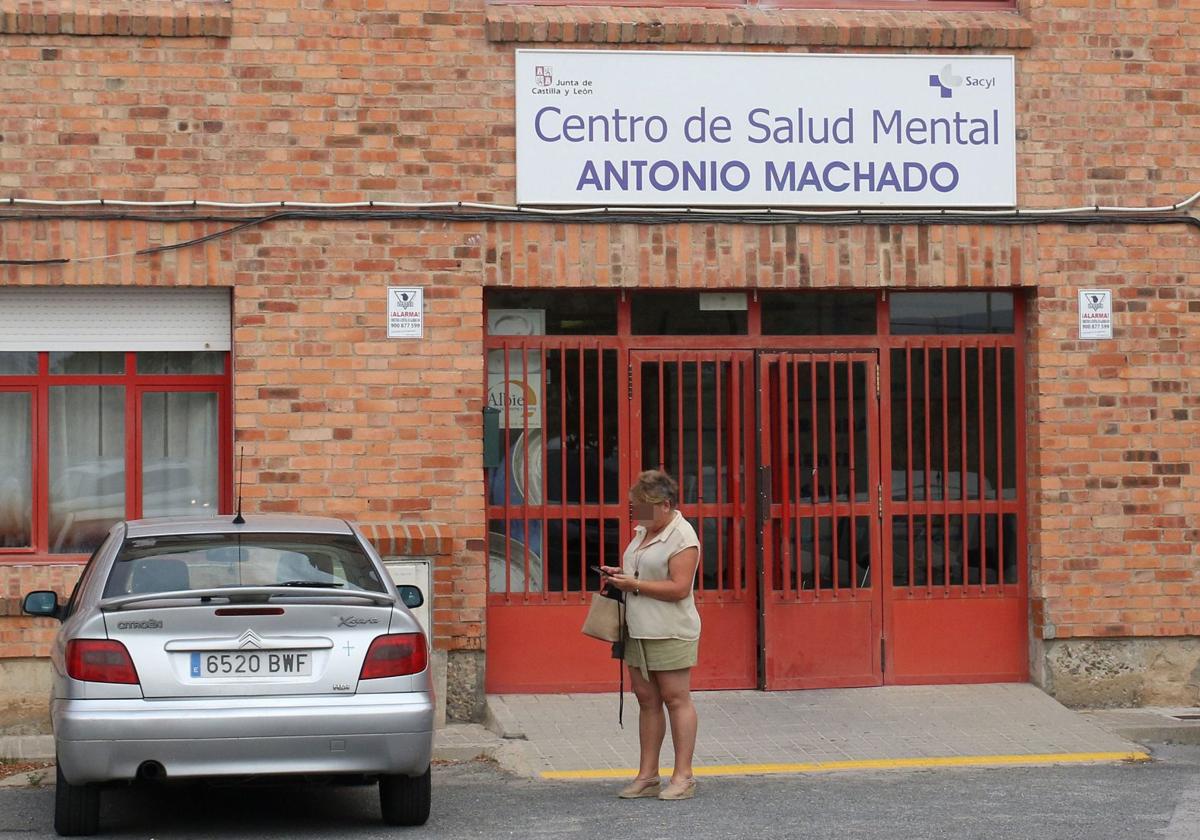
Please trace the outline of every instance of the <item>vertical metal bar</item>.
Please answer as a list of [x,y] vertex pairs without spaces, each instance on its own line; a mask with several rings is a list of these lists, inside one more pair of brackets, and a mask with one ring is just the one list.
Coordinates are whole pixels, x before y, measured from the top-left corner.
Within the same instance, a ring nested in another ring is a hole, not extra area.
[[[560,480],[559,513],[561,532],[561,551],[560,566],[562,570],[562,586],[564,590],[568,576],[567,505],[567,434],[568,422],[566,396],[568,388],[567,369],[567,345],[564,339],[558,343],[559,357],[559,375],[560,409],[558,429],[559,434],[560,464]],[[544,518],[543,528],[548,531],[550,511],[548,504],[548,481],[544,481],[542,499]],[[543,419],[543,446],[548,446],[544,417]],[[542,460],[543,466],[549,462],[545,454]],[[547,375],[543,375],[543,387],[545,387]],[[547,560],[543,558],[544,567],[548,565]]]
[[855,420],[854,369],[859,363],[850,358],[847,365],[847,382],[848,392],[847,415],[848,443],[848,497],[850,501],[849,532],[849,555],[850,587],[853,591],[858,588],[857,552],[857,494],[855,448]]
[[[719,551],[728,552],[728,547],[725,543],[724,529],[728,480],[724,468],[724,459],[723,450],[728,443],[724,433],[722,374],[725,362],[718,359],[714,364],[715,385],[715,461],[716,465],[715,480],[715,496],[718,514],[716,526],[717,530],[717,545]],[[723,567],[724,577],[720,582],[721,588],[732,591],[735,587],[734,577],[736,558],[730,553],[727,564]]]
[[[820,564],[819,560],[820,548],[820,519],[818,511],[819,488],[822,476],[819,464],[819,426],[817,370],[818,366],[818,356],[814,354],[809,357],[809,386],[811,425],[812,485],[811,489],[812,511],[812,529],[813,535],[812,544],[813,584],[814,600],[819,600],[821,587]],[[821,357],[822,364],[825,357]]]
[[1003,369],[1002,358],[1002,348],[997,344],[995,348],[995,404],[994,409],[996,428],[996,472],[995,485],[997,524],[998,533],[997,550],[998,577],[997,586],[1002,596],[1005,592],[1004,565],[1005,554],[1004,531],[1004,519],[1003,426],[1005,416],[1003,406],[1002,373]]
[[[779,552],[775,559],[776,566],[779,570],[779,588],[787,600],[794,598],[792,583],[796,582],[795,590],[799,592],[800,551],[796,527],[796,506],[792,502],[793,495],[799,503],[799,493],[793,493],[793,487],[799,488],[800,484],[794,451],[798,449],[796,438],[787,433],[787,420],[795,403],[794,391],[799,370],[796,364],[796,356],[780,355],[775,370],[779,371],[779,394],[773,407],[773,414],[779,418],[779,481],[781,501],[779,527]],[[790,379],[792,388],[788,390]]]
[[503,404],[502,408],[504,421],[506,454],[502,461],[502,468],[504,472],[502,476],[504,513],[504,550],[505,596],[506,600],[511,600],[511,570],[512,514],[511,482],[513,477],[513,459],[516,453],[515,446],[511,446],[511,415],[509,409],[511,396],[510,391],[511,374],[510,369],[510,344],[502,341],[501,348],[503,367]]
[[[598,424],[598,508],[598,565],[606,565],[606,519],[605,515],[606,499],[605,474],[606,448],[605,425],[605,402],[604,379],[606,349],[598,343],[597,348],[597,402]],[[581,586],[581,591],[586,591],[587,587],[585,582]],[[584,573],[587,581],[585,566]]]
[[987,592],[987,580],[986,521],[985,517],[986,501],[985,485],[986,481],[985,442],[986,432],[986,417],[984,409],[985,393],[985,366],[984,361],[985,347],[981,341],[977,349],[977,480],[977,500],[976,505],[980,538],[980,587],[983,592]]
[[[658,403],[657,407],[659,440],[657,454],[659,463],[655,466],[660,470],[665,470],[666,439],[665,435],[666,419],[664,361],[661,355],[658,360]],[[638,467],[639,471],[645,468],[644,463]]]
[[838,534],[838,470],[836,462],[838,449],[836,437],[837,433],[836,388],[836,361],[832,355],[828,361],[829,371],[829,390],[830,478],[831,569],[834,596],[837,597],[840,586],[839,575]]
[[742,480],[742,458],[744,441],[742,439],[742,410],[750,398],[749,394],[743,392],[742,360],[731,363],[729,390],[734,399],[730,414],[731,447],[729,452],[732,502],[731,510],[732,550],[735,566],[735,587],[740,594],[747,585],[745,570],[746,566],[743,554],[744,534],[742,527],[744,509],[743,496],[745,491]]
[[932,408],[930,390],[931,363],[933,347],[930,343],[923,343],[924,375],[923,379],[925,432],[925,470],[924,481],[925,521],[924,525],[926,545],[924,560],[926,568],[926,582],[927,596],[932,595],[932,568],[933,564],[932,551],[932,470],[931,451],[932,447],[931,424]]
[[968,447],[967,438],[968,434],[967,417],[967,375],[968,345],[964,343],[957,348],[960,358],[960,479],[962,550],[962,585],[964,592],[969,584],[969,549],[970,535],[968,513],[967,453]]
[[948,471],[949,443],[948,384],[948,349],[944,342],[941,346],[942,365],[941,372],[942,445],[941,480],[941,513],[943,521],[942,539],[944,576],[943,581],[943,590],[948,593],[950,584],[949,573],[949,528]]
[[910,594],[915,585],[915,555],[914,508],[915,507],[913,473],[914,466],[912,400],[912,342],[906,341],[904,346],[906,385],[906,441],[907,445],[906,464],[906,492],[908,559],[909,571],[907,580]]
[[[623,342],[618,342],[617,359],[617,421],[617,475],[619,483],[617,489],[617,552],[624,545],[628,545],[634,524],[631,520],[629,499],[624,492],[632,483],[631,471],[646,458],[646,441],[642,436],[643,415],[646,410],[646,395],[642,389],[642,372],[645,361],[627,348]],[[623,305],[618,306],[618,317],[624,317],[623,323],[628,326],[628,308]],[[617,565],[622,564],[622,558],[618,554]],[[622,405],[622,397],[629,401]]]
[[677,458],[675,476],[680,485],[680,495],[682,496],[685,466],[684,404],[684,387],[683,383],[684,361],[682,354],[676,354],[674,361],[676,384],[676,413],[677,423],[675,430],[677,441]]
[[[578,437],[579,459],[579,490],[578,494],[579,512],[579,531],[580,549],[579,568],[581,584],[587,579],[587,544],[586,511],[587,507],[586,486],[586,472],[585,453],[587,449],[586,430],[587,407],[586,392],[585,345],[580,341],[579,350],[578,378],[579,392],[579,432]],[[563,587],[564,594],[568,589],[568,579],[564,572]],[[564,555],[564,569],[566,564],[566,559]]]
[[[523,565],[525,570],[524,587],[525,599],[528,601],[530,568],[529,555],[530,532],[529,527],[529,493],[530,489],[529,474],[530,461],[529,452],[529,408],[528,403],[529,363],[529,350],[527,342],[523,340],[521,346],[522,379],[523,387],[522,396],[525,402],[521,415],[522,419],[522,435],[521,439],[524,455],[522,466],[522,512],[524,549],[523,554]],[[539,389],[539,397],[544,403],[545,395],[545,376],[543,376]],[[545,347],[539,347],[539,358],[544,359]]]
[[[801,594],[803,589],[802,570],[802,547],[799,505],[803,483],[802,478],[799,414],[801,403],[800,399],[799,362],[796,354],[780,358],[781,381],[779,405],[781,452],[780,461],[782,465],[781,484],[785,506],[781,541],[786,547],[782,572],[789,600]],[[792,428],[789,436],[786,421],[790,416]]]

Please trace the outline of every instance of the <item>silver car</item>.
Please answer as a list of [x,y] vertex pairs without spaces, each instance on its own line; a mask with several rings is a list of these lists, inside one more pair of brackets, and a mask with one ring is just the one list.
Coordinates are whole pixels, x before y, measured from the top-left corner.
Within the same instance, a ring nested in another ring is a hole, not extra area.
[[115,525],[89,561],[68,603],[61,605],[55,592],[38,591],[25,596],[24,611],[62,621],[52,652],[54,675],[51,708],[57,755],[55,830],[66,837],[97,832],[100,788],[109,783],[226,777],[341,777],[378,781],[383,820],[392,825],[424,824],[431,802],[430,768],[434,710],[427,639],[409,608],[421,605],[420,589],[393,586],[376,551],[354,526],[336,519],[252,515],[239,524],[231,518],[126,521]]

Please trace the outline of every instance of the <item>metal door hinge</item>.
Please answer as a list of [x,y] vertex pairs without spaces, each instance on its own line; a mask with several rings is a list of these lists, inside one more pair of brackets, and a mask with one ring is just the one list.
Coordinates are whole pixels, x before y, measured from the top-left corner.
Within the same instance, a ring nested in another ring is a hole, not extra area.
[[881,636],[880,643],[880,661],[881,671],[885,670],[886,666],[886,638]]
[[883,520],[882,487],[881,483],[877,485],[877,493],[878,515],[881,522]]
[[875,388],[877,401],[881,399],[880,370],[880,366],[876,363],[875,370]]
[[633,368],[630,364],[627,369],[627,397],[631,402],[633,398]]

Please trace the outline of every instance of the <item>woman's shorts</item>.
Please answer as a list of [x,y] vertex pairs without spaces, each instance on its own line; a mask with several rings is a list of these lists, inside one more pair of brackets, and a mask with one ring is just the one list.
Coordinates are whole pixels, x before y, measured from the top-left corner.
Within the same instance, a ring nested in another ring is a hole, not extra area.
[[649,671],[669,671],[690,668],[696,665],[698,657],[698,640],[660,639],[645,639],[627,638],[624,659],[630,668],[640,670],[645,678],[649,679]]

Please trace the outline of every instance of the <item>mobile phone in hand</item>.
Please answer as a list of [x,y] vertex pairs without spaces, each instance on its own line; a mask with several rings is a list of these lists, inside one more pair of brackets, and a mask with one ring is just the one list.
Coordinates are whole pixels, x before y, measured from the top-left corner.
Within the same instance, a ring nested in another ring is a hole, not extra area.
[[603,575],[605,574],[599,566],[595,565],[590,565],[589,568],[592,571],[598,574]]

